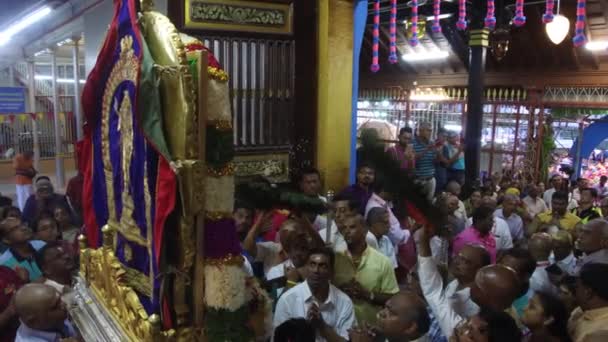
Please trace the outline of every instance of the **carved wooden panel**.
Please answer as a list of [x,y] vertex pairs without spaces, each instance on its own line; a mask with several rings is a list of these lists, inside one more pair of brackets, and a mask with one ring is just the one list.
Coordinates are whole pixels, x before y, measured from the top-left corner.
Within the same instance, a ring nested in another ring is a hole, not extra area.
[[293,33],[293,4],[289,3],[281,2],[243,1],[239,0],[185,0],[185,27],[189,29],[200,29],[222,31],[233,31],[262,33],[289,34]]

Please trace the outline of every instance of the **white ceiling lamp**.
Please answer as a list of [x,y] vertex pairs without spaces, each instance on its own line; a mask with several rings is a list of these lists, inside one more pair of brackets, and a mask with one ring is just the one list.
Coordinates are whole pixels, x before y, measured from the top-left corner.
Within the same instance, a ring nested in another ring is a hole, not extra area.
[[4,30],[0,32],[0,46],[5,45],[13,36],[29,26],[35,23],[50,14],[52,10],[51,7],[45,6],[27,15],[22,19],[19,20]]
[[555,15],[553,21],[547,23],[545,27],[546,33],[549,39],[556,45],[560,44],[567,36],[569,32],[570,26],[569,19],[559,13],[560,11],[560,1],[558,0],[557,3],[557,10]]
[[446,51],[434,50],[432,51],[416,52],[403,54],[402,59],[407,62],[419,62],[437,60],[445,59],[449,57],[449,53]]
[[568,19],[562,15],[558,14],[554,18],[552,22],[546,24],[545,28],[547,35],[552,42],[556,45],[560,44],[566,37],[569,33],[570,23]]
[[586,49],[590,51],[600,51],[608,49],[608,41],[590,41],[585,44]]

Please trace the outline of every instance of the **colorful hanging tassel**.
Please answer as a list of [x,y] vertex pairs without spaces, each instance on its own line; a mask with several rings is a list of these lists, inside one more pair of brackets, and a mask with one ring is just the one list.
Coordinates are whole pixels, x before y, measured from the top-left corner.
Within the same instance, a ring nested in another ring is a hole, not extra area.
[[372,72],[376,72],[380,70],[379,59],[379,36],[380,14],[380,0],[376,0],[374,4],[374,14],[373,37],[373,41],[372,64],[370,68]]
[[397,5],[397,0],[391,0],[390,21],[390,46],[389,63],[394,64],[398,62],[396,44],[396,34],[397,26],[396,28]]
[[432,32],[436,33],[440,33],[442,30],[440,24],[440,18],[439,20],[440,12],[440,8],[441,0],[434,0],[433,7],[433,15],[434,15],[432,27]]
[[459,16],[458,20],[456,24],[456,25],[459,30],[466,30],[467,26],[466,17],[466,0],[459,0],[458,4]]
[[486,29],[492,30],[494,29],[496,25],[495,8],[495,4],[494,0],[488,0],[487,3],[487,12],[486,17],[484,21],[484,25]]
[[585,27],[586,7],[586,0],[577,0],[577,7],[575,29],[575,35],[573,39],[573,43],[575,47],[579,47],[585,44],[587,40],[585,36],[585,32],[584,31]]
[[411,3],[412,8],[411,9],[411,37],[409,42],[412,47],[413,47],[417,46],[419,42],[418,37],[418,0],[412,0]]
[[542,18],[543,23],[549,23],[553,21],[554,17],[554,12],[555,0],[547,0],[546,2],[546,6],[545,13]]
[[520,27],[524,25],[526,21],[526,17],[524,15],[524,0],[516,0],[515,7],[515,18],[514,16],[513,22],[516,27]]

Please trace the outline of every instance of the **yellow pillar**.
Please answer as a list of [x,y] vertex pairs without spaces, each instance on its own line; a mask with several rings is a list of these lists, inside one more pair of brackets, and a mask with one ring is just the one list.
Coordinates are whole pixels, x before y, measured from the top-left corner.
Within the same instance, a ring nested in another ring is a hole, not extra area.
[[348,184],[350,158],[351,134],[353,46],[353,14],[354,6],[352,0],[317,0],[319,4],[318,19],[319,26],[318,37],[318,107],[316,164],[324,178],[326,189],[332,189],[338,191]]

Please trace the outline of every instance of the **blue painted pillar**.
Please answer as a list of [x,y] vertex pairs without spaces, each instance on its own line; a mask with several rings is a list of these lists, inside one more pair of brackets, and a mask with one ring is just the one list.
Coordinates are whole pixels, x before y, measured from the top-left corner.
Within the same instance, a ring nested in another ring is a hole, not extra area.
[[351,132],[352,136],[351,143],[351,155],[349,177],[351,183],[355,183],[357,159],[356,157],[357,141],[357,108],[359,88],[359,72],[360,56],[367,18],[368,10],[368,0],[356,0],[354,11],[353,40],[353,60],[352,111]]

